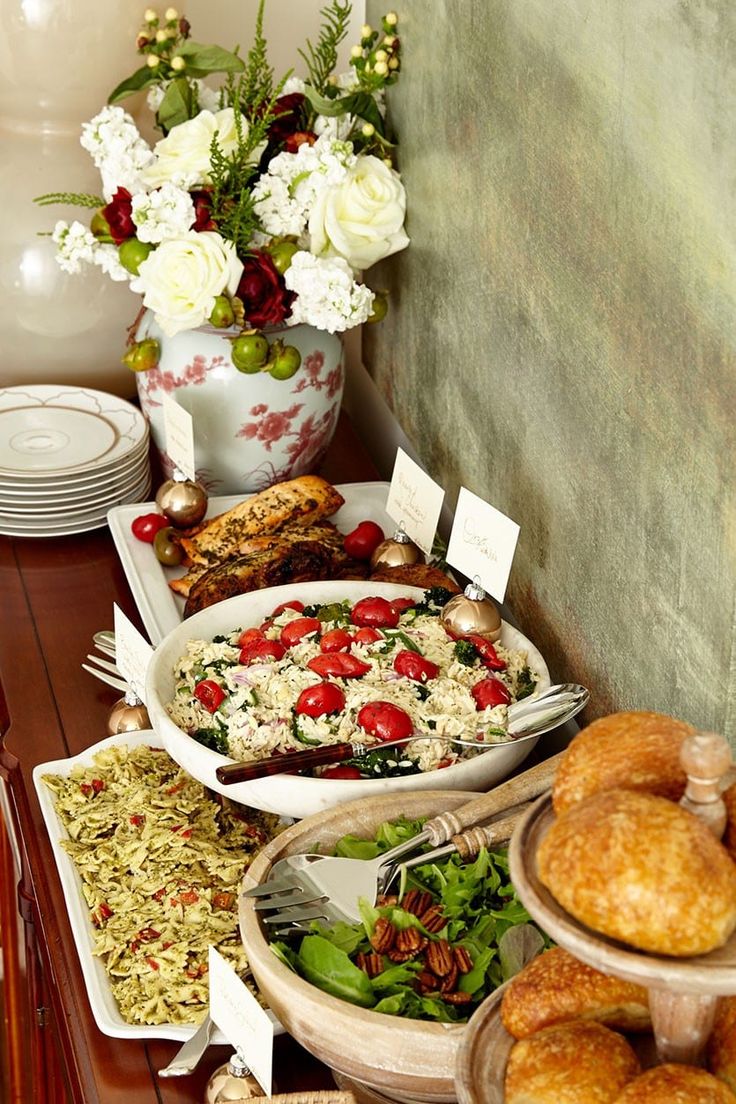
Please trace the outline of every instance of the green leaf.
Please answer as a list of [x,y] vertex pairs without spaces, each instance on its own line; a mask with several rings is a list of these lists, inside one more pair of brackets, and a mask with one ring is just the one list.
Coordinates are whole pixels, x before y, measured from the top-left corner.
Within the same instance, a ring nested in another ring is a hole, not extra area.
[[157,112],[157,122],[166,133],[176,126],[191,119],[194,111],[194,99],[191,87],[185,77],[176,77],[168,86]]
[[239,56],[216,45],[202,45],[188,40],[178,48],[177,53],[187,61],[187,74],[196,77],[203,77],[213,73],[221,72],[231,74],[242,72],[245,68],[245,64]]
[[467,973],[461,977],[458,988],[463,992],[474,993],[484,985],[488,967],[495,954],[495,948],[486,947],[475,959],[472,969]]
[[351,962],[347,954],[319,935],[308,935],[303,939],[298,956],[299,969],[305,979],[331,995],[369,1009],[375,1004],[376,1000],[370,980],[365,972]]
[[543,950],[545,945],[544,938],[534,925],[527,923],[509,928],[501,937],[498,944],[500,962],[504,981],[516,975],[526,964]]
[[373,859],[380,853],[381,849],[376,842],[359,838],[351,835],[346,835],[339,840],[335,848],[335,854],[338,856],[355,859],[368,860]]
[[336,117],[346,114],[353,114],[364,120],[373,124],[378,134],[384,136],[384,122],[373,96],[366,92],[356,92],[334,99],[321,95],[312,87],[308,85],[304,88],[304,93],[315,111],[319,114],[329,117]]
[[331,927],[327,927],[320,923],[316,923],[313,927],[314,933],[320,935],[341,950],[348,954],[354,953],[365,939],[365,933],[361,924],[349,924],[343,921],[339,921]]
[[155,72],[146,65],[135,71],[132,75],[121,82],[110,94],[108,98],[108,104],[116,104],[121,100],[134,93],[148,87],[157,82],[158,78]]
[[383,998],[373,1007],[373,1011],[390,1015],[400,1015],[402,1012],[406,1003],[407,994],[403,992],[391,995]]

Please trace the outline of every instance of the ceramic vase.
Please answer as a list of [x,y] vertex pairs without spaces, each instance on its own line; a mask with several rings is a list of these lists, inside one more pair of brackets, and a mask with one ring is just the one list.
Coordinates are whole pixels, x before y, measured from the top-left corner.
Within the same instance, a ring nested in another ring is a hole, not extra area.
[[150,312],[145,313],[136,331],[136,339],[155,338],[161,350],[158,366],[135,374],[141,408],[146,417],[166,475],[172,475],[172,464],[166,453],[162,397],[168,395],[192,415],[196,474],[211,496],[255,491],[316,469],[333,436],[339,415],[344,379],[342,338],[306,325],[264,330],[269,341],[278,338],[300,350],[301,366],[289,380],[276,380],[267,371],[249,374],[238,371],[231,362],[231,340],[239,331],[218,330],[209,326],[182,332],[170,337],[163,333]]

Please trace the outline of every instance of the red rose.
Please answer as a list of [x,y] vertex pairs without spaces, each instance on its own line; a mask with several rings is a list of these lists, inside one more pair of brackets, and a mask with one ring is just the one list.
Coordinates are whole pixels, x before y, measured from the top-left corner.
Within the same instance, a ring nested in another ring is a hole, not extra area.
[[216,230],[216,226],[211,217],[211,203],[212,199],[210,191],[201,190],[199,191],[192,191],[190,194],[194,204],[195,212],[195,221],[190,228],[198,232]]
[[246,319],[250,325],[258,328],[268,325],[277,325],[283,322],[289,314],[294,294],[288,291],[269,254],[261,251],[257,251],[244,258],[244,268],[236,294],[243,301]]
[[111,201],[102,209],[102,213],[110,228],[110,233],[116,245],[119,245],[136,234],[136,228],[131,216],[132,206],[132,196],[125,188],[119,187]]
[[305,96],[299,92],[279,97],[274,106],[274,113],[277,117],[272,121],[268,128],[268,141],[270,146],[280,146],[291,134],[304,129],[303,110]]

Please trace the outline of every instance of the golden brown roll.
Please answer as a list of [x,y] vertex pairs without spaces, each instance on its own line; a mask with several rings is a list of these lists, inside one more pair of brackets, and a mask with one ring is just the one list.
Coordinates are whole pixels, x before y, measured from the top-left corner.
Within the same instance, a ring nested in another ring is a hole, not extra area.
[[544,1029],[514,1045],[509,1056],[505,1080],[505,1104],[613,1104],[624,1086],[641,1071],[635,1052],[622,1036],[599,1024],[583,1021],[572,1021]]
[[735,1104],[736,1098],[727,1086],[705,1070],[686,1065],[673,1063],[654,1067],[629,1082],[620,1095],[614,1098],[614,1104]]
[[696,730],[689,724],[655,712],[633,711],[615,713],[594,721],[574,738],[567,749],[557,771],[553,788],[553,806],[558,814],[594,793],[607,789],[622,788],[649,792],[678,801],[684,792],[687,779],[679,761],[680,746],[684,738]]
[[727,1084],[732,1091],[736,1094],[736,997],[727,997],[720,1000],[717,1008],[714,1026],[708,1042],[707,1055],[707,1065],[711,1072]]
[[558,817],[538,848],[537,863],[540,878],[560,904],[579,921],[598,932],[650,952],[678,956],[700,955],[724,944],[736,926],[736,867],[725,848],[695,816],[664,798],[634,791],[614,790],[594,794]]
[[561,947],[554,947],[530,961],[507,985],[501,1004],[501,1019],[507,1031],[518,1040],[548,1026],[578,1018],[595,1021],[620,1030],[631,1031],[649,1030],[651,1023],[646,989],[636,984],[606,975],[581,962]]
[[723,839],[723,843],[731,856],[736,862],[736,782],[723,792],[722,797],[726,807],[727,821]]

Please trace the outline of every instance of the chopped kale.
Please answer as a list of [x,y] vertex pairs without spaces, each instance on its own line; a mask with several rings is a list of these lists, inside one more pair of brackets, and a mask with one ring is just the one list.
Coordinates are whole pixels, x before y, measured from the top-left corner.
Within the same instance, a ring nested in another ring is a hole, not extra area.
[[477,647],[470,641],[462,639],[457,641],[454,646],[454,656],[461,664],[472,667],[479,658],[479,653]]
[[386,748],[371,750],[363,756],[354,758],[347,761],[348,765],[357,767],[366,778],[383,778],[400,777],[420,773],[418,761],[401,754],[401,749]]
[[224,755],[228,755],[228,746],[226,733],[221,730],[213,728],[204,728],[196,730],[193,734],[193,738],[209,749]]
[[426,700],[429,696],[430,692],[429,688],[425,685],[417,683],[414,688],[416,694],[418,699],[422,701]]
[[526,665],[518,675],[517,679],[516,700],[520,700],[532,694],[536,686],[536,680],[530,668]]
[[302,613],[302,617],[314,617],[321,621],[334,621],[338,623],[346,625],[350,623],[350,616],[351,604],[346,600],[342,602],[336,602],[324,604],[314,604],[306,606]]

